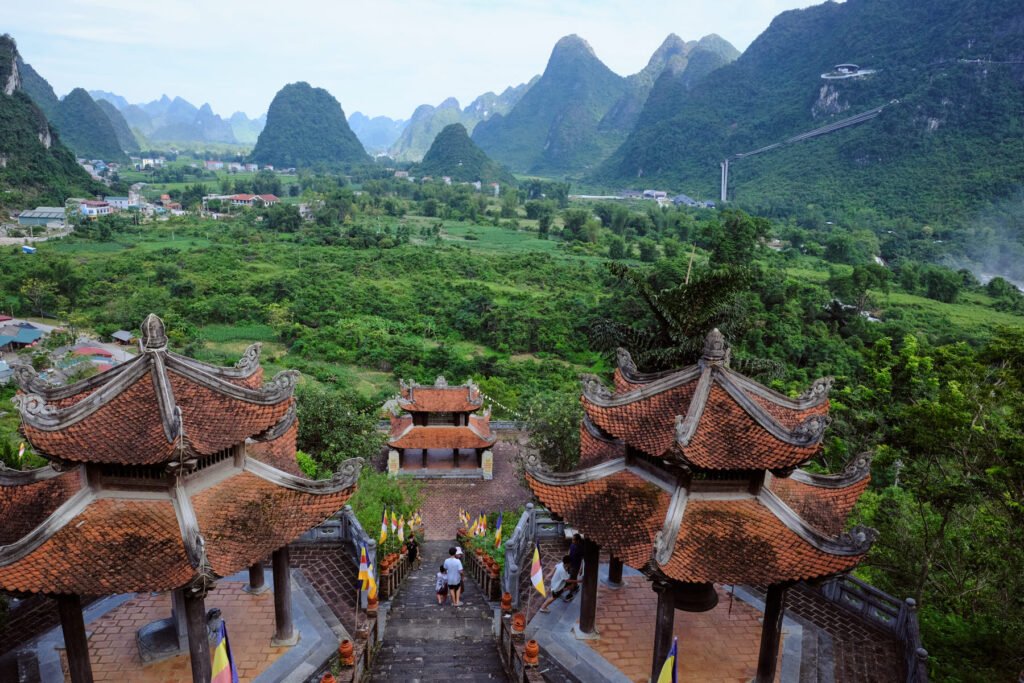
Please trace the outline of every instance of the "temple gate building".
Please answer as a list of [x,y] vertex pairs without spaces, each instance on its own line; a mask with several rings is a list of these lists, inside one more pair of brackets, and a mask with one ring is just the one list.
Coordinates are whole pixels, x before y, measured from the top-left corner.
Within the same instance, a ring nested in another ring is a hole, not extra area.
[[18,368],[19,393],[14,400],[21,414],[23,434],[51,466],[31,471],[0,470],[0,589],[17,594],[45,594],[57,599],[72,682],[89,683],[92,677],[80,596],[172,591],[173,617],[139,631],[140,656],[149,638],[159,642],[159,631],[168,629],[175,646],[185,630],[194,682],[210,681],[209,633],[205,597],[218,579],[249,568],[251,589],[263,589],[262,560],[272,557],[275,611],[274,644],[291,645],[299,637],[292,622],[288,543],[339,510],[354,492],[362,460],[350,460],[331,480],[313,481],[284,470],[294,470],[296,423],[294,392],[297,373],[287,370],[264,384],[258,344],[250,347],[234,368],[215,367],[168,351],[163,321],[151,314],[142,324],[139,355],[102,374],[62,388],[42,382],[30,368]]
[[388,445],[392,452],[389,468],[401,468],[403,456],[410,450],[419,451],[423,470],[428,467],[428,451],[435,449],[452,450],[453,468],[459,468],[462,450],[474,451],[477,466],[483,470],[483,475],[488,479],[489,463],[484,455],[497,440],[490,427],[490,408],[478,413],[483,406],[483,398],[478,387],[471,381],[461,385],[449,386],[444,377],[439,375],[433,386],[422,386],[413,381],[400,381],[400,395],[386,405],[391,412]]
[[[612,392],[593,375],[583,380],[580,466],[568,474],[530,470],[526,478],[537,498],[587,537],[579,630],[594,635],[600,547],[612,556],[608,580],[621,583],[623,563],[645,574],[658,596],[651,678],[655,680],[671,645],[675,610],[706,611],[718,604],[714,583],[745,584],[768,588],[756,682],[775,681],[785,592],[794,582],[822,578],[851,570],[864,556],[875,538],[874,530],[858,527],[844,531],[849,513],[869,482],[869,456],[861,456],[839,475],[812,474],[798,468],[818,454],[828,419],[830,379],[821,379],[797,399],[782,395],[729,369],[729,350],[717,329],[708,334],[700,361],[677,372],[639,373],[628,353],[621,349]],[[679,659],[685,659],[686,643],[680,643]]]

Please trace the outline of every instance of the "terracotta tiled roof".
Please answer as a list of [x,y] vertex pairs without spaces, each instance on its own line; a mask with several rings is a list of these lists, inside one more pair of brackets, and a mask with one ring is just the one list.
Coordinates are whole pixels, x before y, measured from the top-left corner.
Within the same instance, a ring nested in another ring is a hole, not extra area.
[[101,595],[129,592],[168,591],[186,584],[194,573],[186,555],[173,503],[166,498],[162,500],[132,500],[106,499],[96,500],[25,557],[0,567],[0,587],[9,591]]
[[[20,484],[13,481],[4,481],[0,487],[0,506],[3,522],[0,526],[0,545],[9,544],[25,536],[34,529],[81,488],[83,479],[78,469],[58,474],[48,468],[39,472],[46,476],[30,483]],[[0,474],[0,479],[13,479],[13,476]]]
[[[865,538],[844,539],[814,531],[782,507],[767,492],[757,496],[742,492],[692,495],[670,483],[653,474],[643,474],[645,467],[635,468],[621,460],[567,475],[527,474],[527,480],[535,495],[550,509],[627,564],[638,569],[654,567],[673,579],[685,582],[714,582],[766,584],[824,576],[850,569],[863,558],[871,539]],[[660,535],[670,545],[659,563],[656,540]]]
[[832,380],[819,380],[805,395],[795,399],[782,395],[735,372],[728,367],[729,354],[716,330],[708,338],[705,354],[697,365],[674,372],[639,373],[627,352],[619,350],[619,366],[615,373],[615,392],[610,392],[593,376],[584,379],[582,403],[592,423],[608,434],[651,456],[678,458],[697,468],[717,470],[782,469],[796,466],[812,458],[818,451],[828,412],[827,392]]
[[665,519],[670,499],[669,493],[629,471],[619,471],[607,477],[575,485],[557,486],[548,485],[528,473],[527,480],[534,493],[546,506],[624,562],[635,568],[642,568],[650,559],[655,538]]
[[298,476],[304,476],[296,461],[296,443],[298,431],[298,421],[293,421],[283,434],[267,441],[253,441],[247,443],[246,450],[248,455],[257,459],[282,471]]
[[26,370],[20,370],[18,376],[21,392],[17,398],[22,418],[22,431],[38,452],[49,458],[65,461],[146,465],[163,463],[179,456],[182,450],[198,456],[209,455],[235,445],[276,425],[291,407],[295,373],[283,373],[266,385],[261,385],[262,371],[258,362],[259,345],[253,345],[234,368],[218,368],[168,352],[162,322],[152,315],[143,326],[142,353],[108,372],[67,387],[50,387]]
[[403,432],[391,438],[388,443],[391,447],[407,449],[421,449],[488,448],[493,445],[496,440],[495,435],[482,436],[468,426],[410,426]]
[[771,491],[798,515],[825,535],[836,535],[842,532],[857,501],[870,482],[870,456],[862,455],[849,466],[844,474],[832,476],[826,475],[812,475],[797,469],[789,478],[771,477],[768,486]]
[[443,376],[437,378],[433,386],[422,386],[412,381],[408,382],[402,381],[398,403],[401,408],[409,412],[474,412],[483,406],[483,399],[477,386],[470,381],[466,384],[449,386]]
[[[36,528],[0,546],[0,590],[88,595],[171,590],[188,584],[199,574],[202,566],[189,551],[190,528],[202,537],[206,560],[215,576],[230,575],[269,555],[342,508],[355,490],[359,467],[334,480],[312,482],[251,461],[239,469],[231,458],[188,476],[184,487],[150,487],[144,495],[132,496],[131,489],[121,487],[116,497],[108,497],[104,489],[82,488]],[[46,494],[54,492],[29,483],[13,496],[1,486],[0,505],[12,499],[23,510],[35,510],[32,504],[18,503],[34,497],[36,505],[47,505]],[[53,482],[69,487],[69,480],[52,479],[45,483],[53,487]],[[81,476],[80,468],[60,476]],[[0,506],[0,514],[8,519],[9,508]],[[190,497],[186,492],[194,487],[199,491]],[[206,475],[216,467],[218,473],[211,478]],[[195,515],[186,514],[183,508],[190,508]]]
[[580,467],[588,467],[609,460],[625,456],[625,445],[621,440],[613,439],[604,434],[585,416],[580,425],[580,457],[579,461]]
[[687,582],[717,582],[766,585],[783,581],[807,579],[830,575],[850,569],[862,559],[864,554],[831,554],[818,549],[796,534],[756,499],[740,500],[692,500],[688,502],[673,554],[662,570],[674,579]]

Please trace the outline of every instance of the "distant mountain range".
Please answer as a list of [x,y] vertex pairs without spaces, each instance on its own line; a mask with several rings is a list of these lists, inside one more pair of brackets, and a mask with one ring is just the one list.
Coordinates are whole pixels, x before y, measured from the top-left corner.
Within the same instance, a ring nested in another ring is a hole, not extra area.
[[369,153],[374,154],[385,153],[393,145],[407,125],[407,120],[395,120],[385,116],[379,116],[371,118],[357,111],[349,116],[348,121],[349,125]]
[[[615,150],[631,131],[654,84],[663,73],[685,74],[689,69],[692,54],[694,64],[721,66],[736,58],[738,51],[717,35],[686,43],[673,33],[659,46],[642,72],[626,77],[619,76],[603,64],[586,41],[575,35],[564,37],[556,43],[544,72],[507,114],[498,114],[477,126],[473,133],[473,140],[493,158],[520,172],[549,175],[578,175],[592,170]],[[703,78],[711,69],[701,65],[699,75],[690,75],[695,80]]]
[[181,97],[170,98],[166,95],[147,103],[131,104],[121,95],[101,90],[94,90],[89,92],[94,98],[108,101],[122,113],[131,128],[146,139],[155,143],[217,143],[254,144],[266,121],[266,115],[251,120],[243,112],[236,112],[226,119],[214,113],[208,103],[197,107]]
[[474,99],[465,109],[461,108],[458,100],[452,97],[446,99],[436,107],[425,104],[416,109],[396,140],[390,147],[388,155],[399,161],[419,161],[430,147],[436,136],[446,127],[454,123],[461,123],[470,134],[477,125],[495,115],[509,112],[538,78],[534,77],[530,82],[507,88],[499,95],[492,92],[488,92]]

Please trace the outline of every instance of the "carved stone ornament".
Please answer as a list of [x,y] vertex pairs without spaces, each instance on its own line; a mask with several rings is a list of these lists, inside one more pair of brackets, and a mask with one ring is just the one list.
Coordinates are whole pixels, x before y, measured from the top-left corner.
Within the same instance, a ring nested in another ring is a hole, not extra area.
[[383,409],[389,412],[393,416],[398,417],[403,412],[396,398],[392,398],[387,401],[383,404]]
[[638,369],[629,351],[619,346],[616,351],[617,364],[619,368],[630,374],[638,374]]
[[848,463],[844,469],[844,475],[852,477],[860,478],[870,472],[870,468],[873,457],[873,452],[865,452],[858,455]]
[[244,372],[249,373],[255,372],[258,369],[262,343],[258,342],[248,346],[240,359],[235,364],[235,368]]
[[197,531],[191,539],[191,544],[198,559],[194,575],[189,584],[189,592],[199,597],[204,597],[215,587],[216,576],[206,554],[205,540]]
[[534,452],[524,453],[519,458],[523,468],[527,471],[537,471],[546,473],[551,471],[550,466],[542,460],[538,453]]
[[839,535],[836,541],[840,544],[848,547],[859,552],[867,552],[878,536],[878,532],[875,529],[858,525],[847,531]]
[[276,374],[269,383],[265,384],[263,388],[266,393],[276,394],[283,393],[293,390],[297,383],[299,375],[298,371],[292,370],[286,370]]
[[821,438],[826,428],[830,422],[830,418],[826,415],[815,415],[808,418],[796,426],[791,433],[795,440],[800,444],[810,444],[817,443]]
[[37,389],[37,387],[43,383],[34,369],[28,365],[18,365],[13,367],[16,383],[25,391],[32,391]]
[[822,398],[828,395],[834,382],[834,377],[825,377],[815,380],[808,389],[798,396],[798,400],[805,401]]
[[606,387],[596,375],[590,374],[583,374],[581,378],[583,393],[594,398],[607,399],[611,399],[614,397],[613,392]]
[[168,341],[163,321],[156,315],[151,313],[146,317],[141,326],[140,344],[143,351],[157,351],[166,350]]
[[349,483],[354,484],[358,479],[364,465],[364,459],[360,457],[353,457],[342,462],[332,476],[333,481],[341,483]]
[[702,355],[703,359],[710,362],[718,362],[726,360],[728,355],[728,348],[725,342],[724,337],[718,328],[715,328],[706,336]]
[[20,394],[11,399],[12,403],[16,406],[23,415],[40,416],[51,416],[55,414],[56,410],[53,406],[49,405],[45,398],[37,394],[30,394]]
[[434,387],[437,388],[448,388],[448,383],[446,379],[443,375],[439,375],[435,380]]

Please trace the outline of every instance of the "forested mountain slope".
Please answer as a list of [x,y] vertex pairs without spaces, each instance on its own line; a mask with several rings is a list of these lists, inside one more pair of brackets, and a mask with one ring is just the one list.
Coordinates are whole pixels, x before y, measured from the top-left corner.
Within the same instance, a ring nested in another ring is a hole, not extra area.
[[439,133],[420,164],[415,169],[418,176],[432,176],[437,179],[446,175],[456,182],[471,182],[480,181],[486,184],[496,182],[505,185],[514,184],[515,180],[509,171],[489,158],[470,138],[465,127],[459,122],[448,126]]
[[[866,206],[888,215],[903,215],[927,221],[954,217],[981,203],[1005,196],[1024,179],[1024,138],[1021,134],[1024,95],[1024,6],[1011,0],[983,0],[967,3],[944,0],[922,3],[911,0],[852,0],[781,13],[740,58],[691,88],[652,94],[630,137],[591,179],[606,184],[660,184],[697,194],[717,195],[720,161],[887,103],[892,103],[873,121],[731,164],[730,198],[764,213],[790,212],[814,204],[828,211],[851,211]],[[840,63],[853,63],[874,73],[843,79],[822,78]]]
[[275,96],[268,111],[266,124],[258,139],[252,155],[255,161],[280,167],[309,167],[317,164],[338,165],[363,162],[369,159],[363,147],[349,126],[340,104],[327,90],[313,87],[303,81],[284,86]]

